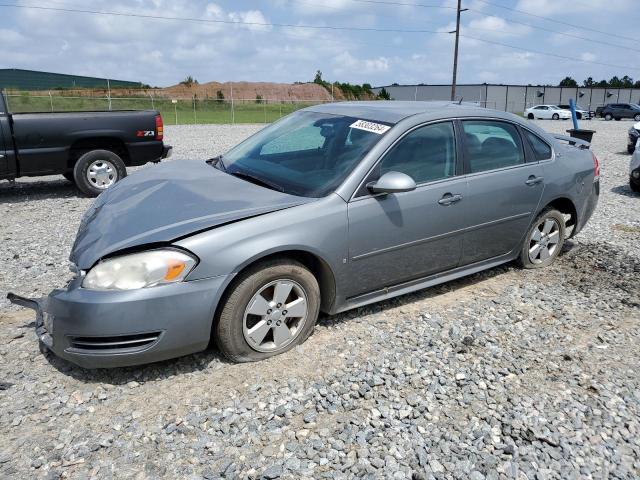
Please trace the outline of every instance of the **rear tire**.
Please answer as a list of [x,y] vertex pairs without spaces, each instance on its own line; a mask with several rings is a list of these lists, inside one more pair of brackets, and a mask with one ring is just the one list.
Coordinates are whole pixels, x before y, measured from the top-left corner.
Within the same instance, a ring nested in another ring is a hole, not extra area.
[[560,252],[565,241],[566,229],[565,221],[563,215],[557,210],[551,208],[543,210],[532,224],[527,234],[518,259],[518,263],[524,268],[530,269],[546,267],[552,263],[556,259]]
[[632,177],[629,182],[630,189],[634,192],[636,193],[640,193],[640,182],[636,182]]
[[634,120],[638,122],[640,122],[640,114],[636,114],[634,117]]
[[555,113],[552,115],[552,119],[554,120],[558,120],[559,118],[559,114]]
[[628,145],[627,147],[627,151],[629,154],[633,154],[635,150],[635,146],[633,145]]
[[116,154],[107,150],[94,150],[83,154],[77,161],[74,167],[73,174],[78,189],[86,195],[94,198],[127,175],[126,166],[120,157]]
[[[320,291],[317,280],[311,272],[300,263],[289,259],[275,259],[256,264],[236,278],[221,303],[222,307],[212,329],[212,336],[221,353],[232,362],[249,362],[262,360],[283,353],[304,342],[312,332],[319,314],[320,300]],[[299,306],[293,316],[293,309],[295,305]]]

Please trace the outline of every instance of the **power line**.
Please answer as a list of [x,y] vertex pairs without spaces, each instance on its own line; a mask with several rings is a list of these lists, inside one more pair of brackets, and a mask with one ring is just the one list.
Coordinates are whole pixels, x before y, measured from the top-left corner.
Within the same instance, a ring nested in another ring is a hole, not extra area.
[[[570,37],[593,43],[627,49],[636,52],[637,48],[608,42],[601,40],[597,40],[574,34],[551,29],[527,23],[494,15],[488,15],[481,11],[470,8],[468,10],[488,18],[492,17],[501,19],[508,22],[525,26],[535,29],[564,36]],[[353,2],[368,3],[372,4],[394,6],[398,5],[425,8],[439,8],[456,10],[456,7],[432,5],[426,4],[403,2],[376,0],[349,0]],[[563,22],[503,6],[485,1],[483,3],[507,9],[520,13],[534,16],[538,18],[571,26],[574,25]],[[583,30],[592,30],[581,26],[574,26]],[[609,35],[609,32],[601,32],[597,30],[592,31]],[[477,30],[490,30],[492,29],[473,28]],[[628,37],[617,36],[621,38],[627,38],[631,40],[635,40]],[[468,29],[473,27],[464,27]]]
[[637,38],[633,38],[615,34],[614,33],[602,31],[580,25],[573,24],[566,22],[524,11],[502,5],[485,0],[476,0],[485,4],[496,7],[541,19],[547,21],[568,26],[582,30],[586,30],[605,35],[624,39],[633,41],[637,41]]
[[235,20],[209,19],[145,14],[107,11],[73,8],[51,7],[31,5],[10,4],[2,3],[0,7],[41,10],[85,14],[140,18],[160,20],[183,21],[198,23],[241,25],[285,28],[331,30],[362,31],[397,33],[417,33],[442,34],[447,32],[432,30],[420,29],[381,28],[371,27],[357,27],[316,25],[264,22],[254,22]]
[[524,48],[500,42],[488,40],[467,35],[462,34],[459,36],[490,44],[497,45],[530,53],[553,57],[583,63],[587,63],[599,65],[624,69],[639,70],[640,72],[640,67],[634,67],[612,64],[602,62],[586,60],[567,56]]
[[455,7],[439,5],[427,4],[419,4],[407,2],[392,1],[374,0],[349,0],[353,2],[363,3],[384,5],[399,6],[408,6],[426,8],[442,9],[457,10],[457,8]]
[[[103,11],[73,8],[53,7],[0,3],[0,7],[54,11],[60,12],[137,18],[161,20],[182,21],[198,23],[228,24],[258,26],[267,26],[283,28],[301,29],[339,30],[408,33],[448,34],[448,32],[422,29],[414,30],[391,28],[357,27],[317,25],[301,25],[285,23],[259,22],[252,22],[229,20],[180,17],[133,13]],[[461,34],[460,36],[489,44],[497,45],[526,52],[578,62],[625,69],[640,70],[640,68],[587,60],[524,48],[504,43]]]
[[[547,32],[582,40],[597,44],[626,49],[637,53],[637,48],[623,45],[606,42],[601,40],[597,40],[573,34],[534,25],[528,23],[493,15],[487,15],[476,10],[469,9],[472,13],[481,15],[485,18],[497,18],[509,23],[516,24]],[[494,31],[494,29],[465,26],[465,29],[477,30]]]

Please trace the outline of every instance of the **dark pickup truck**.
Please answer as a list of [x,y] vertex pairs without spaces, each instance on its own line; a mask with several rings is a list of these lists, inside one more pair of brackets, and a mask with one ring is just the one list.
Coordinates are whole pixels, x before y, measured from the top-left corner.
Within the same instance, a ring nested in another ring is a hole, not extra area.
[[171,148],[163,144],[163,121],[158,111],[139,111],[77,112],[59,113],[9,113],[4,95],[0,94],[0,179],[12,180],[24,176],[38,176],[60,174],[76,185],[85,195],[96,196],[127,175],[127,166],[138,166],[151,162],[157,162],[171,154]]

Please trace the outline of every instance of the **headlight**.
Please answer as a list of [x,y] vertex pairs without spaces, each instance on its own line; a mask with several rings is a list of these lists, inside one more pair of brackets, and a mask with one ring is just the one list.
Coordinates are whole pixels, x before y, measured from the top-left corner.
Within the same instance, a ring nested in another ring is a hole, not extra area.
[[83,288],[95,290],[132,290],[170,283],[180,282],[184,279],[197,263],[195,258],[178,250],[165,249],[167,250],[155,250],[116,257],[108,259],[94,266],[88,273],[82,283]]

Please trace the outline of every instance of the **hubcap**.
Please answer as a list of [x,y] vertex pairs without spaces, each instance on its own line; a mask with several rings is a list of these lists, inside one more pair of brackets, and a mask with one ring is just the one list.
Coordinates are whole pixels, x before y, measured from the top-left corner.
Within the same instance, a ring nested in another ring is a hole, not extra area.
[[556,252],[560,239],[560,227],[557,221],[551,218],[547,218],[539,223],[533,231],[530,239],[529,248],[529,258],[532,263],[539,264],[552,257]]
[[293,341],[299,334],[307,319],[307,296],[302,286],[292,280],[282,279],[270,283],[260,288],[249,302],[245,310],[243,322],[243,332],[245,340],[255,350],[261,352],[275,352],[283,349]]
[[117,181],[117,174],[115,166],[110,162],[106,160],[97,160],[91,163],[87,171],[87,178],[92,185],[100,189],[106,189],[112,185]]

